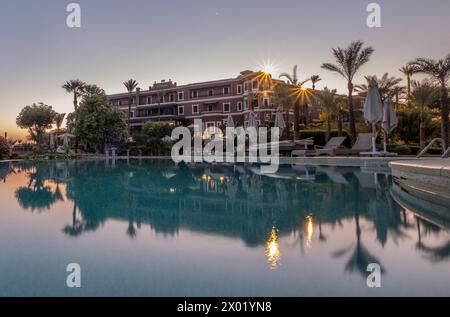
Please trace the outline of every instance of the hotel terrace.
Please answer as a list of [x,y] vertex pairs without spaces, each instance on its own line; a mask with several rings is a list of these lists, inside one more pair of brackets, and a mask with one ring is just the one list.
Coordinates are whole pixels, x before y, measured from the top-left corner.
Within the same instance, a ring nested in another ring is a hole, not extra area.
[[[221,126],[227,122],[227,118],[231,114],[236,125],[246,127],[248,123],[248,115],[252,109],[256,113],[258,123],[274,121],[276,111],[279,105],[274,92],[274,87],[278,84],[286,84],[280,80],[272,79],[271,75],[262,71],[256,72],[247,70],[242,72],[235,78],[188,84],[179,86],[173,80],[156,82],[146,90],[136,89],[131,95],[127,92],[118,94],[107,95],[112,105],[118,107],[125,112],[128,118],[128,109],[131,101],[131,111],[130,118],[133,131],[137,130],[147,121],[162,121],[170,123],[180,122],[187,126],[193,123],[194,119],[203,119],[203,129]],[[314,107],[310,107],[309,114],[310,118],[317,119],[319,111]],[[355,108],[359,109],[362,101],[356,97]],[[291,109],[290,117],[294,116]]]

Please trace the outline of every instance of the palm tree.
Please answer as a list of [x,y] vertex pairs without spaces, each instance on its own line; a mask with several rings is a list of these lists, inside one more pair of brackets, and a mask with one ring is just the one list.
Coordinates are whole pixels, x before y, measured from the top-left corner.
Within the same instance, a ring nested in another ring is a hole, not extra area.
[[414,69],[415,72],[428,74],[435,80],[437,81],[440,87],[440,97],[441,119],[441,135],[443,142],[444,148],[447,148],[449,145],[449,120],[448,97],[448,93],[447,82],[450,75],[450,53],[446,58],[437,61],[433,59],[423,58],[418,58],[413,62],[409,63]]
[[58,113],[55,115],[55,119],[56,129],[57,135],[59,135],[60,129],[61,127],[66,114],[64,113]]
[[326,143],[329,139],[331,134],[331,117],[338,114],[338,97],[336,93],[336,89],[331,90],[326,86],[323,91],[319,92],[316,96],[320,104],[322,113],[325,115],[327,128],[326,133]]
[[101,88],[98,86],[94,84],[89,84],[84,87],[84,93],[89,96],[96,95],[101,95],[105,94],[105,91]]
[[395,99],[394,98],[395,104],[395,106],[398,107],[400,103],[400,96],[404,96],[404,95],[407,91],[405,86],[401,86],[397,85],[391,89],[393,95]]
[[285,120],[286,126],[287,128],[285,129],[286,133],[286,138],[289,139],[290,126],[289,113],[290,110],[292,106],[292,98],[289,91],[288,87],[284,84],[280,84],[275,86],[275,96],[276,102],[280,105],[282,105],[285,111]]
[[162,120],[161,119],[161,99],[162,99],[164,103],[164,97],[166,96],[166,92],[162,91],[158,91],[157,95],[158,101],[158,121]]
[[69,93],[73,93],[73,100],[74,110],[76,111],[78,107],[78,97],[82,95],[84,92],[84,88],[85,90],[86,83],[78,79],[74,79],[76,80],[71,80],[66,82],[62,87],[64,89]]
[[399,84],[402,80],[401,78],[389,77],[389,74],[387,72],[379,79],[376,75],[372,76],[365,76],[367,84],[355,85],[355,91],[360,93],[361,96],[366,96],[368,92],[368,87],[371,82],[374,81],[377,83],[378,88],[382,102],[383,102],[389,97],[393,98],[395,94],[393,90],[395,86]]
[[131,104],[133,103],[133,99],[132,94],[133,92],[137,87],[139,85],[137,81],[133,79],[128,79],[130,80],[126,81],[123,83],[129,93],[130,96],[128,106],[128,132],[129,138],[131,135]]
[[420,113],[419,118],[419,125],[420,145],[421,151],[425,146],[425,114],[424,112],[426,107],[430,105],[435,101],[438,94],[436,87],[426,80],[420,82],[414,81],[412,82],[413,90],[411,95],[413,103],[417,105],[419,108]]
[[372,47],[363,48],[364,42],[360,41],[353,41],[345,50],[339,47],[332,50],[337,64],[326,63],[322,64],[322,68],[331,71],[336,72],[342,76],[347,80],[348,94],[348,104],[350,127],[350,132],[353,143],[356,138],[356,130],[354,113],[353,108],[353,100],[352,96],[353,90],[353,78],[361,67],[368,62],[374,51]]
[[[304,89],[304,84],[310,80],[309,78],[299,82],[298,79],[297,71],[298,67],[296,64],[293,68],[292,74],[284,73],[280,74],[279,78],[281,78],[285,77],[290,85],[293,86],[292,88],[295,94],[300,91]],[[294,109],[294,130],[293,128],[294,136],[294,140],[299,139],[299,118],[300,98],[297,97],[299,96],[295,96]]]
[[312,89],[315,90],[316,86],[315,88],[316,83],[322,80],[319,75],[312,75],[310,78],[310,79],[312,83]]
[[411,96],[411,78],[415,72],[415,68],[408,64],[399,69],[399,71],[405,75],[407,80],[407,98],[409,102],[409,100]]

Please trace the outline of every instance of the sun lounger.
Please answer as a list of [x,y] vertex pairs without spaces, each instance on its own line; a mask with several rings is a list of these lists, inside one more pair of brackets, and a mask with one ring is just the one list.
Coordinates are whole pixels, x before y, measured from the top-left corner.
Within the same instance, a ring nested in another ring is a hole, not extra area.
[[327,142],[325,146],[317,146],[319,145],[314,146],[314,150],[310,150],[306,149],[296,150],[292,151],[291,155],[292,157],[297,156],[310,156],[321,155],[317,152],[325,150],[325,151],[329,150],[332,150],[341,147],[346,138],[347,137],[333,137]]
[[350,149],[339,147],[332,149],[318,149],[316,152],[317,155],[327,155],[331,156],[348,155],[359,155],[363,152],[370,151],[372,147],[372,133],[360,133],[358,136],[356,141],[352,148]]

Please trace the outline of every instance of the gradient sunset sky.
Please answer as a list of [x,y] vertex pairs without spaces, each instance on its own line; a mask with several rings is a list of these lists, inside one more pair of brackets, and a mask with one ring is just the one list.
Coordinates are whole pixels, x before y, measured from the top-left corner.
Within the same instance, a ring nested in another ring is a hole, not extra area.
[[[181,84],[193,82],[235,77],[244,69],[258,70],[260,64],[270,61],[276,65],[275,78],[283,71],[290,72],[294,64],[298,64],[300,80],[316,73],[323,78],[318,87],[328,86],[345,93],[346,82],[337,75],[320,69],[322,62],[333,62],[330,48],[348,45],[351,41],[359,39],[376,48],[373,57],[356,78],[354,83],[362,83],[364,75],[381,75],[387,71],[392,75],[399,76],[398,68],[419,56],[442,58],[450,53],[450,0],[385,0],[375,1],[353,0],[277,0],[146,0],[83,0],[73,1],[51,0],[1,0],[0,5],[0,133],[7,131],[10,137],[24,137],[27,131],[16,128],[15,119],[21,108],[34,102],[44,102],[53,106],[57,112],[72,112],[72,98],[60,86],[67,80],[78,78],[99,85],[109,93],[124,92],[122,82],[130,78],[136,79],[144,90],[156,80],[171,79]],[[82,11],[82,27],[69,29],[66,25],[66,6],[71,2],[80,3]],[[368,28],[366,6],[372,2],[378,2],[382,8],[382,28]]]

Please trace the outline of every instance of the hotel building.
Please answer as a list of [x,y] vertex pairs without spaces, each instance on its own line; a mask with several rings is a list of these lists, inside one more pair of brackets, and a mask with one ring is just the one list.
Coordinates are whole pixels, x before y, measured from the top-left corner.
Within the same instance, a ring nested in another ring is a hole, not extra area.
[[202,119],[205,128],[210,127],[217,127],[225,123],[230,113],[236,125],[246,126],[249,112],[253,109],[259,122],[274,120],[275,112],[278,106],[275,102],[273,87],[275,83],[283,83],[283,81],[272,79],[270,75],[263,72],[243,71],[235,78],[196,83],[184,85],[179,85],[171,80],[155,83],[146,90],[138,89],[131,94],[127,93],[108,95],[108,99],[112,105],[118,107],[125,112],[127,118],[129,105],[131,102],[131,125],[135,131],[147,121],[181,122],[186,125],[193,123],[194,119]]

